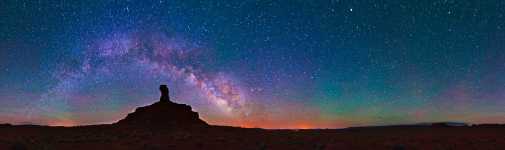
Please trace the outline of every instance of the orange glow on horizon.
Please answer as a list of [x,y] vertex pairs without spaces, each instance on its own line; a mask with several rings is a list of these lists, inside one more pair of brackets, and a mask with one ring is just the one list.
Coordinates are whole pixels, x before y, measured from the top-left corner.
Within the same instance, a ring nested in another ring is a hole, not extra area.
[[300,124],[296,126],[296,129],[312,129],[313,127],[311,125],[307,124]]
[[54,122],[49,123],[48,125],[51,126],[59,126],[70,127],[79,125],[74,121],[69,119],[61,119],[59,120],[58,120]]

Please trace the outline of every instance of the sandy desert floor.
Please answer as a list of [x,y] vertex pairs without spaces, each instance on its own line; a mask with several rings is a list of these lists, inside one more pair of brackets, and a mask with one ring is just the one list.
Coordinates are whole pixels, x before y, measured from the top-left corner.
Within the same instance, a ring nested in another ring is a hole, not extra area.
[[118,127],[111,125],[104,125],[77,127],[14,126],[4,125],[0,127],[0,150],[41,150],[70,149],[77,150],[100,149],[141,149],[152,150],[175,149],[236,149],[255,150],[278,149],[298,149],[302,150],[311,149],[321,150],[328,149],[368,149],[401,150],[424,150],[428,149],[439,150],[459,150],[463,149],[486,150],[505,150],[505,127],[498,126],[490,127],[426,127],[412,126],[351,128],[347,129],[307,130],[277,130],[249,129],[229,127],[212,127],[193,129],[143,129]]

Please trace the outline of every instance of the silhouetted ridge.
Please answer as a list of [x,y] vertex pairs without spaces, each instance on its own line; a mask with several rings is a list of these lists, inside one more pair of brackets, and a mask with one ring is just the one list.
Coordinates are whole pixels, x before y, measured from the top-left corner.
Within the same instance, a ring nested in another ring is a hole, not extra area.
[[121,120],[116,123],[118,125],[127,126],[150,127],[162,127],[160,128],[169,127],[197,127],[208,126],[208,124],[199,118],[199,116],[197,112],[192,111],[192,108],[188,105],[182,104],[178,104],[171,101],[168,94],[168,89],[166,85],[161,85],[160,90],[161,94],[160,101],[148,106],[140,107],[135,110],[135,112],[128,114],[127,117]]

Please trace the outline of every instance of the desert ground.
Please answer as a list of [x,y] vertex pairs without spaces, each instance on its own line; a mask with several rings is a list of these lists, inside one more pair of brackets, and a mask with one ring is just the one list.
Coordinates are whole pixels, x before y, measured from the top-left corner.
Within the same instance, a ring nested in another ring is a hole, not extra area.
[[168,149],[236,149],[255,150],[278,149],[298,149],[302,150],[311,149],[321,150],[330,149],[368,149],[391,150],[424,150],[428,149],[439,150],[459,150],[463,149],[476,150],[505,150],[505,128],[501,126],[481,126],[455,127],[433,126],[403,126],[381,127],[371,127],[340,129],[302,130],[273,130],[212,126],[203,128],[181,129],[153,129],[125,128],[112,125],[103,125],[76,127],[15,126],[3,125],[0,128],[0,150],[47,150],[70,149],[77,150],[100,149],[128,150],[133,149],[159,150]]

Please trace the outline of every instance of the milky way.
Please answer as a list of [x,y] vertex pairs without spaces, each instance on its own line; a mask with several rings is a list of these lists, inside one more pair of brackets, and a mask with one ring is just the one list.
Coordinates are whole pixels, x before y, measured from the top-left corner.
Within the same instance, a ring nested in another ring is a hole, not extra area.
[[[38,108],[42,109],[43,113],[54,114],[54,117],[64,117],[60,119],[79,119],[72,116],[72,111],[76,109],[73,107],[91,108],[104,102],[83,104],[83,101],[92,101],[91,99],[107,100],[110,96],[103,95],[90,97],[85,97],[100,92],[93,90],[87,91],[85,90],[97,84],[105,84],[114,87],[112,84],[120,84],[123,86],[126,84],[116,83],[114,78],[127,76],[140,76],[136,79],[148,80],[154,78],[161,84],[168,84],[171,86],[191,90],[184,93],[189,95],[177,95],[181,99],[186,99],[192,96],[199,96],[198,100],[204,100],[208,101],[216,107],[219,112],[229,117],[247,115],[248,111],[246,98],[245,94],[236,83],[229,78],[223,73],[205,73],[199,72],[199,69],[187,64],[180,63],[192,57],[194,51],[198,51],[182,40],[162,34],[153,32],[148,34],[136,33],[113,33],[105,38],[92,41],[82,52],[84,56],[80,62],[83,62],[76,68],[64,68],[58,69],[54,72],[57,82],[54,87],[50,88],[47,93],[44,93],[34,108]],[[110,99],[116,103],[121,103],[121,99]],[[128,85],[135,87],[134,83],[126,83]],[[117,82],[129,82],[119,79]],[[156,90],[154,86],[150,89]]]
[[137,107],[151,104],[159,99],[158,86],[166,83],[169,87],[174,101],[191,105],[210,124],[272,128],[336,128],[352,126],[396,124],[442,121],[457,121],[473,123],[505,123],[505,35],[505,1],[498,0],[476,1],[431,0],[423,1],[284,1],[219,1],[163,0],[99,1],[88,3],[78,1],[9,0],[0,2],[0,109],[0,123],[61,125],[65,126],[116,122]]

